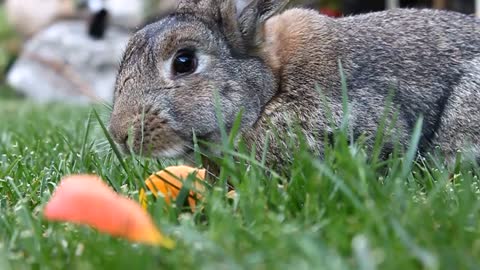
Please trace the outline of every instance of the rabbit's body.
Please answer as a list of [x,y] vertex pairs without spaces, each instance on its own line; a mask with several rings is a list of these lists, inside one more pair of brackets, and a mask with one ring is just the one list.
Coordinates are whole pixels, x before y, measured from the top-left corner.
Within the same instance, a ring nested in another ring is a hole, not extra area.
[[[347,82],[350,113],[350,129],[355,137],[365,134],[370,145],[379,125],[390,90],[394,89],[393,106],[399,110],[393,136],[388,142],[395,140],[406,146],[419,115],[425,115],[420,150],[427,151],[438,145],[448,156],[468,146],[480,154],[480,38],[480,20],[456,13],[425,10],[394,10],[338,19],[332,19],[306,9],[292,9],[271,17],[287,1],[261,0],[255,1],[237,14],[232,0],[180,1],[177,13],[147,27],[135,35],[129,45],[119,73],[110,128],[113,136],[118,143],[126,144],[128,126],[133,125],[133,149],[138,152],[144,146],[144,151],[161,156],[178,156],[191,154],[193,132],[201,139],[216,142],[220,136],[214,106],[214,91],[218,90],[226,126],[230,128],[237,114],[244,107],[241,134],[248,144],[257,147],[257,153],[261,153],[267,136],[271,136],[267,157],[268,164],[283,163],[286,156],[282,148],[284,140],[275,138],[273,133],[288,137],[292,136],[289,125],[294,122],[299,123],[310,147],[322,155],[325,134],[333,132],[328,114],[330,108],[335,126],[339,126],[343,116],[341,82],[339,64],[340,59]],[[391,149],[391,144],[387,143],[384,155]]]
[[[310,146],[322,153],[324,131],[331,131],[326,109],[316,86],[327,99],[335,122],[339,126],[343,118],[341,81],[337,64],[340,59],[346,77],[350,110],[350,129],[356,137],[363,133],[372,141],[385,110],[389,90],[395,89],[393,105],[400,109],[393,136],[406,146],[419,116],[424,115],[424,126],[419,149],[425,152],[438,145],[446,154],[453,155],[464,146],[474,146],[476,153],[480,154],[480,21],[472,17],[450,12],[426,10],[394,10],[338,19],[328,18],[310,10],[292,9],[272,18],[266,24],[266,45],[263,50],[264,57],[280,79],[280,90],[265,107],[264,113],[253,129],[246,132],[247,141],[261,148],[265,140],[266,131],[270,124],[282,130],[279,134],[288,134],[288,124],[296,115],[301,121],[301,126]],[[275,140],[272,135],[270,152],[276,152],[269,156],[277,161],[282,157],[281,140]],[[392,148],[387,143],[385,154]]]

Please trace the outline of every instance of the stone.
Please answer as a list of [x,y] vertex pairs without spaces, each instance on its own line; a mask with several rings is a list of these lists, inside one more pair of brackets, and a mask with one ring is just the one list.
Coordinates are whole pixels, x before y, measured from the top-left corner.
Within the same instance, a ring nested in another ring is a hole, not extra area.
[[[5,4],[5,8],[8,21],[18,33],[27,38],[31,37],[43,29],[56,21],[64,19],[85,18],[87,13],[92,11],[81,8],[80,2],[90,7],[89,9],[104,8],[109,12],[111,24],[130,29],[134,29],[141,25],[145,19],[146,3],[147,0],[137,0],[133,1],[129,0],[7,0]],[[169,2],[173,0],[162,0],[161,2],[165,1]]]
[[141,25],[144,19],[144,9],[145,1],[141,1],[137,0],[134,1],[130,0],[104,0],[104,6],[111,16],[111,20],[113,24],[125,27],[131,29],[133,29]]
[[69,17],[74,15],[76,11],[74,0],[6,0],[5,4],[5,8],[7,19],[17,32],[26,37],[30,37],[60,17]]
[[87,25],[85,21],[61,21],[53,24],[27,41],[19,58],[14,64],[7,75],[8,84],[25,96],[39,102],[61,101],[79,103],[102,102],[110,103],[112,99],[115,79],[119,62],[131,34],[122,30],[112,27],[108,28],[104,38],[99,40],[92,39],[87,33]]

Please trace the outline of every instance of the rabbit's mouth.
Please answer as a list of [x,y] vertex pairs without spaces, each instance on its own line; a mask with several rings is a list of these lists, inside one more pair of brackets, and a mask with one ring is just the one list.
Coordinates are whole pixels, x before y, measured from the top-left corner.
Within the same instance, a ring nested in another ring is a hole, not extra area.
[[[172,127],[171,122],[168,117],[163,116],[157,111],[148,109],[142,114],[138,114],[133,117],[134,120],[130,122],[126,119],[113,115],[111,120],[110,129],[113,139],[122,150],[124,154],[133,154],[145,157],[156,158],[186,158],[194,156],[194,135],[182,132],[182,129],[178,130]],[[205,134],[196,134],[199,143],[215,141],[215,132],[208,132]]]
[[182,157],[188,154],[189,150],[184,144],[178,144],[174,145],[171,145],[163,149],[157,150],[159,151],[154,152],[153,156],[159,157],[170,158],[177,158]]
[[178,158],[183,156],[188,153],[190,149],[193,149],[193,143],[179,135],[178,132],[171,128],[169,124],[169,121],[164,118],[158,117],[158,115],[149,113],[142,117],[138,116],[131,126],[130,134],[123,140],[117,140],[121,145],[125,153],[135,154],[146,157]]
[[142,156],[146,156],[158,158],[183,158],[186,163],[195,162],[195,154],[197,149],[199,154],[203,156],[214,155],[219,155],[219,150],[214,146],[218,144],[215,143],[217,137],[215,133],[211,132],[204,135],[195,135],[197,143],[195,148],[194,137],[192,133],[190,137],[185,137],[171,134],[167,137],[165,133],[162,136],[170,138],[168,143],[156,144],[156,142],[161,141],[166,142],[158,138],[150,138],[144,141],[143,145],[139,146],[144,149],[141,149],[137,146],[134,150],[137,154],[141,154]]
[[173,134],[164,130],[161,132],[153,132],[155,133],[143,137],[139,136],[135,138],[131,144],[131,150],[136,154],[147,157],[164,158],[180,158],[186,155],[193,150],[192,144],[183,139],[178,136],[173,136]]

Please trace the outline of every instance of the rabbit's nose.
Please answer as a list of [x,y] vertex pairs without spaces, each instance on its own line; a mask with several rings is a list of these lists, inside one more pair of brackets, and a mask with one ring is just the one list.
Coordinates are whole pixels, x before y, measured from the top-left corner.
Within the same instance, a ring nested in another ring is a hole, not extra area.
[[125,124],[119,121],[114,117],[112,117],[109,127],[109,132],[113,140],[120,145],[125,148],[127,145],[128,140],[129,136],[128,129]]
[[128,133],[123,134],[123,133],[116,135],[115,141],[119,144],[124,145],[126,145],[128,141]]
[[127,144],[128,138],[128,134],[127,130],[123,131],[124,130],[117,129],[112,126],[110,126],[109,131],[110,129],[110,133],[113,139],[116,143],[124,145]]

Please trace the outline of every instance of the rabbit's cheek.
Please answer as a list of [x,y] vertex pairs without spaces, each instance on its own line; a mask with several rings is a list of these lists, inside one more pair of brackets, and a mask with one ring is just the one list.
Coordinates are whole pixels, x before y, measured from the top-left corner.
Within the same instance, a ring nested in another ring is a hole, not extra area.
[[197,135],[201,136],[211,132],[216,123],[215,120],[216,119],[214,110],[213,99],[211,96],[198,94],[193,98],[191,94],[188,96],[175,96],[169,103],[168,109],[171,120],[169,124],[172,129],[176,131],[177,135],[182,137],[185,139],[189,138],[191,140],[193,129]]
[[223,110],[225,117],[224,117],[227,124],[232,124],[236,120],[240,112],[243,108],[242,117],[242,126],[249,126],[253,124],[259,116],[261,112],[260,110],[261,106],[260,98],[256,93],[250,92],[245,92],[244,88],[250,89],[247,87],[241,87],[244,85],[236,85],[233,87],[229,87],[232,89],[222,95],[222,102]]

